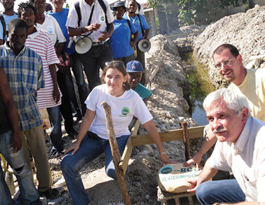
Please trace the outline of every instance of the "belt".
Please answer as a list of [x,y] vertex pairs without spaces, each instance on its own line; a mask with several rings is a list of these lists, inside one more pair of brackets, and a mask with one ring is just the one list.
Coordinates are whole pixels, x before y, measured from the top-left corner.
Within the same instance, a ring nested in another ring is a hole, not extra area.
[[97,46],[105,44],[107,41],[102,41],[98,42],[93,42],[92,46],[93,44],[93,46]]

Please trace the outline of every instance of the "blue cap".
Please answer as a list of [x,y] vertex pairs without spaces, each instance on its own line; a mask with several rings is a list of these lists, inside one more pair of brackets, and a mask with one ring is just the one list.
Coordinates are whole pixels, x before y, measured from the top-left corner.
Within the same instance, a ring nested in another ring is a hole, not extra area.
[[121,1],[117,1],[119,2],[115,2],[113,6],[110,7],[112,8],[110,9],[115,10],[119,7],[124,7],[124,8],[126,12],[127,7],[126,9],[125,2]]
[[145,72],[141,63],[140,62],[135,60],[136,61],[131,61],[127,63],[126,68],[126,70],[128,73],[133,72]]

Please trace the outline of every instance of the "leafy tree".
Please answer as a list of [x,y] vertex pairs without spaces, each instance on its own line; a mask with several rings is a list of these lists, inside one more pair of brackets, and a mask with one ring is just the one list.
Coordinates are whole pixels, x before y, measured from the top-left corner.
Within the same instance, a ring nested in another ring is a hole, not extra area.
[[174,3],[176,2],[180,8],[179,11],[178,19],[181,25],[190,25],[195,24],[196,17],[205,12],[209,12],[207,8],[218,8],[222,9],[230,5],[237,6],[241,4],[248,4],[248,8],[253,8],[254,4],[253,0],[148,0],[149,5],[150,5],[155,8],[158,6],[163,4],[166,5],[170,3]]

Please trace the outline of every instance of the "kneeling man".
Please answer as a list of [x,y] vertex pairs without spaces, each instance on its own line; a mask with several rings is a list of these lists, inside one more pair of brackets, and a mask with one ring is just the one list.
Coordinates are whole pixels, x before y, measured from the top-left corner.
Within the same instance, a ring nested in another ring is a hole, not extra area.
[[[206,163],[204,169],[197,179],[190,181],[192,185],[188,191],[193,193],[196,189],[196,195],[200,203],[205,205],[217,203],[216,204],[230,203],[254,205],[258,202],[265,202],[264,186],[265,182],[265,123],[251,116],[248,102],[245,96],[238,92],[223,88],[208,95],[204,101],[203,105],[208,119],[210,128],[216,135],[218,140],[214,150],[211,156]],[[208,181],[215,175],[218,170],[232,171],[235,179],[215,181]]]

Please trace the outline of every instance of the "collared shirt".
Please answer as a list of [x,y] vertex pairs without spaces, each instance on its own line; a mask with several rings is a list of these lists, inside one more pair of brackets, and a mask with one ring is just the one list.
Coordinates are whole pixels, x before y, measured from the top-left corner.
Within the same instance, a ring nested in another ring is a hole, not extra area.
[[[79,0],[80,6],[81,15],[82,17],[80,23],[80,27],[83,27],[88,25],[88,23],[91,11],[92,11],[93,5],[95,5],[95,6],[91,20],[91,24],[93,23],[97,23],[101,24],[101,28],[96,31],[93,31],[89,36],[92,40],[94,42],[99,42],[98,38],[101,34],[100,31],[105,32],[107,28],[106,22],[105,19],[105,15],[104,11],[98,1],[99,0],[94,0],[94,1],[91,5],[91,6],[84,1],[86,0]],[[74,6],[70,8],[67,19],[66,24],[67,25],[65,26],[74,28],[78,27],[78,18],[77,13]],[[106,12],[107,20],[109,24],[113,22],[114,20],[113,14],[107,1],[103,0],[103,1],[106,6]],[[88,33],[85,33],[81,35],[84,35]]]
[[12,49],[9,46],[7,41],[3,46],[0,46],[0,65],[4,70],[7,76],[8,81],[12,91],[13,99],[14,99],[19,119],[19,128],[24,131],[32,129],[42,124],[42,119],[39,113],[36,101],[37,101],[37,90],[40,88],[44,88],[44,76],[41,57],[37,53],[30,49],[26,47],[23,48],[20,53],[16,56]]
[[240,85],[236,86],[235,84],[231,83],[228,88],[228,89],[240,92],[246,96],[248,100],[251,109],[250,111],[252,115],[253,116],[265,122],[265,69],[247,69],[247,74],[244,80]]
[[236,142],[237,143],[225,142],[217,142],[214,150],[209,160],[211,166],[216,169],[227,171],[232,171],[242,190],[246,196],[246,201],[251,201],[264,202],[265,200],[264,188],[265,180],[265,123],[253,117],[250,117],[244,127],[244,128]]

